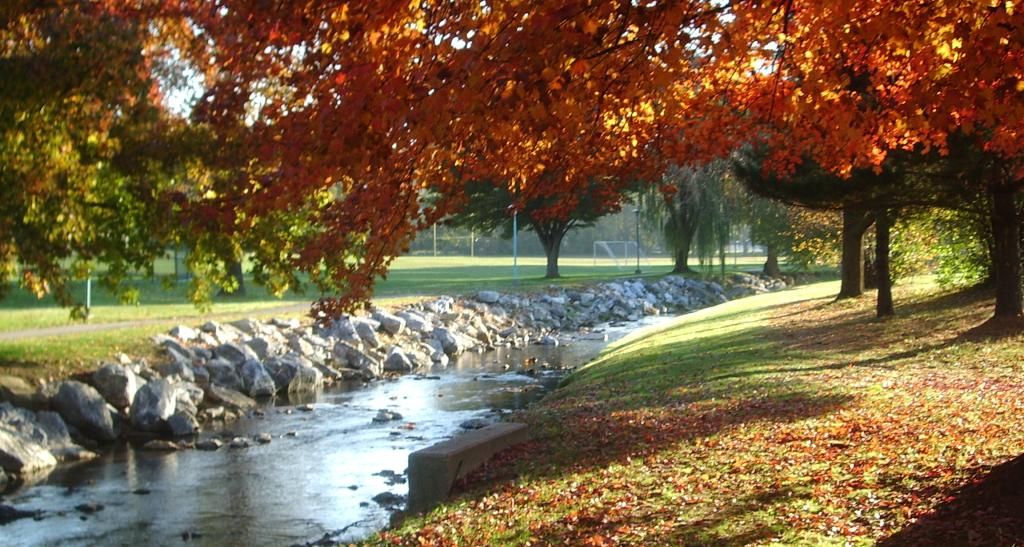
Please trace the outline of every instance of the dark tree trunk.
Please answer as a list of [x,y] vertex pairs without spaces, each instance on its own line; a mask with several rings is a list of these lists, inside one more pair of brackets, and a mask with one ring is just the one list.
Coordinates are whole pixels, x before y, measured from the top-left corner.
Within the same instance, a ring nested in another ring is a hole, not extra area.
[[991,220],[994,247],[993,251],[996,294],[994,318],[1024,319],[1024,292],[1022,292],[1022,280],[1020,219],[1017,209],[1017,190],[999,189],[992,189]]
[[671,273],[685,274],[694,272],[688,265],[688,259],[690,252],[692,240],[692,232],[683,236],[679,249],[676,249],[674,260],[674,267]]
[[890,233],[891,223],[890,212],[885,209],[880,209],[875,212],[875,220],[876,240],[874,265],[875,269],[877,290],[876,315],[879,318],[887,317],[895,315],[891,289],[890,256]]
[[864,246],[863,241],[865,232],[870,226],[872,222],[871,216],[866,212],[847,208],[843,208],[843,220],[841,270],[841,289],[836,299],[860,297],[864,291]]
[[219,293],[223,296],[229,295],[234,296],[243,296],[246,294],[243,268],[241,261],[235,261],[228,263],[228,274],[235,279],[237,286],[233,291],[227,291],[222,289]]
[[561,242],[567,230],[555,228],[553,229],[538,229],[537,233],[540,240],[546,256],[546,271],[545,278],[556,278],[560,277],[558,263]]
[[767,256],[766,261],[763,267],[763,273],[771,277],[780,277],[782,273],[779,265],[777,252],[775,246],[771,245],[766,245],[766,252]]

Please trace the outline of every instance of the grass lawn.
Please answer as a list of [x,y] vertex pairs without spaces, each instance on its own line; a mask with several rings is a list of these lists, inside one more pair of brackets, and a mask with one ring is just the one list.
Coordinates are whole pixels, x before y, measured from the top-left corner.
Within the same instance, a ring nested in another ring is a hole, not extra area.
[[653,332],[640,333],[620,341],[537,406],[517,416],[531,425],[534,441],[506,452],[471,477],[459,498],[371,541],[404,544],[670,545],[819,544],[1022,544],[1024,533],[1024,425],[1024,336],[981,341],[966,333],[990,315],[992,299],[981,292],[943,293],[929,282],[921,280],[896,288],[897,318],[875,321],[872,298],[833,303],[838,283],[822,283],[736,301],[686,316]]
[[[512,289],[529,290],[555,284],[575,284],[633,275],[633,267],[620,269],[607,260],[593,264],[592,258],[564,258],[560,261],[562,278],[555,280],[544,279],[544,259],[539,257],[520,257],[518,281],[513,275],[511,257],[432,257],[408,256],[397,259],[387,279],[379,281],[376,291],[376,299],[389,299],[414,295],[465,294],[484,289]],[[198,320],[211,313],[236,313],[255,312],[285,305],[310,302],[320,295],[311,289],[304,294],[290,293],[281,298],[269,295],[263,288],[249,283],[246,296],[230,296],[217,297],[210,312],[201,311],[188,301],[185,282],[169,289],[158,279],[144,279],[133,282],[140,293],[140,305],[122,305],[109,293],[94,284],[92,288],[92,306],[90,322],[95,323],[150,320],[157,319]],[[0,332],[74,324],[67,310],[56,306],[51,298],[38,299],[21,289],[14,289],[0,304]],[[759,257],[740,257],[726,261],[730,270],[756,270],[764,261]],[[641,263],[645,275],[663,275],[672,269],[668,259],[655,259]],[[86,289],[84,281],[73,285],[73,291],[84,301]]]

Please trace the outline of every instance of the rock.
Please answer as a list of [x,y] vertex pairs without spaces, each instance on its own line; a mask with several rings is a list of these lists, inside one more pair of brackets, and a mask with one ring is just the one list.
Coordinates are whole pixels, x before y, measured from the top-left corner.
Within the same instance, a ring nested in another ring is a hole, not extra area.
[[47,449],[44,445],[4,425],[0,425],[0,468],[13,474],[19,474],[48,469],[53,467],[57,464],[57,460]]
[[210,403],[217,405],[221,405],[229,409],[240,411],[251,409],[256,407],[256,401],[237,391],[219,386],[215,385],[210,385],[204,390],[206,398]]
[[252,397],[271,396],[276,393],[277,389],[274,379],[259,361],[251,360],[244,363],[239,370],[245,393]]
[[280,329],[295,329],[300,327],[301,323],[298,319],[294,318],[272,318],[270,323]]
[[[236,369],[237,365],[223,359],[214,359],[206,364],[205,369],[209,373],[210,383],[236,391],[244,391],[244,384]],[[245,363],[244,360],[238,364]]]
[[178,411],[171,415],[167,420],[167,425],[170,431],[173,436],[184,436],[196,434],[199,430],[199,425],[193,415],[185,412]]
[[172,350],[184,358],[190,360],[194,358],[194,353],[187,347],[183,345],[175,338],[164,335],[157,335],[154,338],[158,345],[168,350]]
[[404,310],[395,314],[405,320],[406,328],[419,334],[431,332],[434,328],[431,322],[421,314],[408,310]]
[[102,395],[92,387],[77,381],[66,381],[61,383],[52,403],[66,423],[72,425],[88,437],[102,441],[112,441],[118,438],[118,432],[115,421],[116,411],[109,407]]
[[0,402],[8,402],[18,407],[33,409],[43,409],[47,407],[49,403],[48,399],[38,390],[34,388],[24,380],[18,377],[6,375],[0,375]]
[[380,323],[380,328],[384,331],[392,335],[399,335],[405,328],[405,320],[399,316],[383,311],[378,310],[373,313],[373,318]]
[[411,372],[415,367],[405,352],[398,346],[393,346],[390,350],[383,366],[385,371],[402,372]]
[[248,448],[252,446],[252,442],[250,439],[242,437],[235,437],[230,441],[229,447],[233,449]]
[[146,442],[142,447],[143,450],[150,451],[160,451],[169,452],[178,450],[178,445],[171,441],[157,439]]
[[480,302],[488,304],[493,304],[498,302],[500,298],[500,294],[495,291],[488,291],[479,291],[477,294],[476,299]]
[[59,462],[72,462],[89,460],[99,456],[95,453],[75,444],[65,423],[58,413],[49,411],[38,411],[35,416],[37,425],[46,433],[46,446]]
[[255,437],[255,441],[260,444],[268,444],[272,442],[272,438],[270,434],[266,433],[261,433]]
[[224,445],[221,440],[211,438],[197,442],[195,446],[196,449],[206,451],[216,451]]
[[190,327],[183,325],[179,325],[172,328],[167,334],[184,342],[190,342],[198,338],[199,333]]
[[312,404],[303,404],[305,405],[298,406],[297,409],[304,412],[311,412],[315,410],[315,406]]
[[588,306],[592,304],[596,298],[596,295],[590,292],[584,292],[579,295],[579,300],[580,304],[584,306]]
[[405,501],[405,497],[389,492],[383,492],[376,495],[371,499],[381,506],[390,509],[400,507]]
[[145,384],[137,393],[130,411],[130,418],[132,426],[137,430],[152,432],[164,432],[170,430],[167,421],[176,411],[178,390],[176,386],[167,380],[159,380]]
[[451,356],[455,356],[463,352],[465,348],[462,342],[458,336],[446,327],[436,327],[433,331],[433,338],[439,342],[445,354]]
[[85,503],[75,506],[75,509],[82,513],[91,514],[101,511],[105,508],[104,505],[93,502]]
[[117,364],[107,364],[96,370],[92,376],[92,382],[97,391],[103,396],[105,400],[117,408],[125,408],[130,407],[140,383],[135,373],[125,366]]
[[254,319],[250,318],[246,318],[234,321],[233,321],[228,324],[237,329],[241,332],[251,336],[255,336],[262,331],[262,324]]
[[376,333],[377,325],[375,321],[363,318],[357,318],[352,320],[356,333],[362,342],[371,348],[376,348],[382,345]]
[[380,375],[383,370],[382,364],[376,359],[367,354],[360,348],[343,340],[339,340],[335,345],[332,352],[335,359],[339,364],[345,367],[369,372],[374,375]]
[[542,345],[556,347],[559,345],[559,340],[555,337],[550,335],[546,335],[541,338],[539,342]]
[[304,357],[310,357],[316,354],[316,348],[307,340],[301,336],[294,336],[289,339],[288,347],[296,353]]
[[[20,510],[12,506],[0,504],[0,525],[4,525],[25,518],[37,518],[41,517],[41,513],[37,512]],[[0,486],[2,486],[3,482],[0,482]]]
[[258,356],[249,346],[242,344],[238,344],[231,342],[227,342],[221,344],[214,349],[214,355],[220,358],[235,366],[239,365],[250,359],[259,360]]
[[373,417],[372,421],[376,423],[383,423],[391,421],[400,420],[403,418],[402,415],[396,412],[383,409],[378,411],[377,415]]
[[470,430],[480,429],[488,426],[492,422],[479,418],[473,418],[460,423],[459,427],[463,429]]
[[196,378],[190,361],[180,360],[172,360],[171,362],[162,364],[157,367],[160,373],[165,377],[176,377],[181,380],[188,382],[194,382]]
[[323,386],[323,375],[307,361],[297,356],[285,356],[284,358],[268,360],[266,364],[268,372],[272,375],[277,391],[283,391],[289,393],[299,393],[315,391]]
[[264,360],[277,353],[277,344],[266,338],[262,337],[254,337],[244,342],[257,356],[258,360]]

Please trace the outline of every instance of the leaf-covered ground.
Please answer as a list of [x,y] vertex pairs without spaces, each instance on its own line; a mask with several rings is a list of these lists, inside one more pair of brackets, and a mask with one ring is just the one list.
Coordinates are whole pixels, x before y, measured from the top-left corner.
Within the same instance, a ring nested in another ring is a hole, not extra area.
[[872,298],[834,303],[835,282],[741,300],[694,314],[652,333],[623,340],[543,403],[518,417],[530,423],[536,440],[506,452],[470,477],[463,493],[446,506],[373,539],[384,544],[568,544],[587,545],[712,544],[1021,544],[1024,540],[1024,462],[1024,448],[1024,336],[980,339],[969,332],[989,315],[992,301],[980,292],[943,293],[924,281],[897,290],[898,318],[882,322],[873,319]]

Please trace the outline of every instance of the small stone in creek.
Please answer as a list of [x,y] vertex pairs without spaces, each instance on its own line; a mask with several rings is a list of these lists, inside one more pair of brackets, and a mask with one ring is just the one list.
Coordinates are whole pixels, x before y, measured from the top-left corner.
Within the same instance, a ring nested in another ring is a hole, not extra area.
[[255,440],[260,444],[267,444],[271,442],[272,438],[270,434],[266,433],[262,433],[255,437]]
[[314,406],[313,404],[306,404],[301,406],[300,407],[299,405],[298,410],[305,412],[309,412],[313,411],[315,407]]
[[90,514],[95,513],[104,509],[104,507],[102,504],[91,502],[93,503],[87,503],[81,504],[76,506],[75,509],[83,513]]

